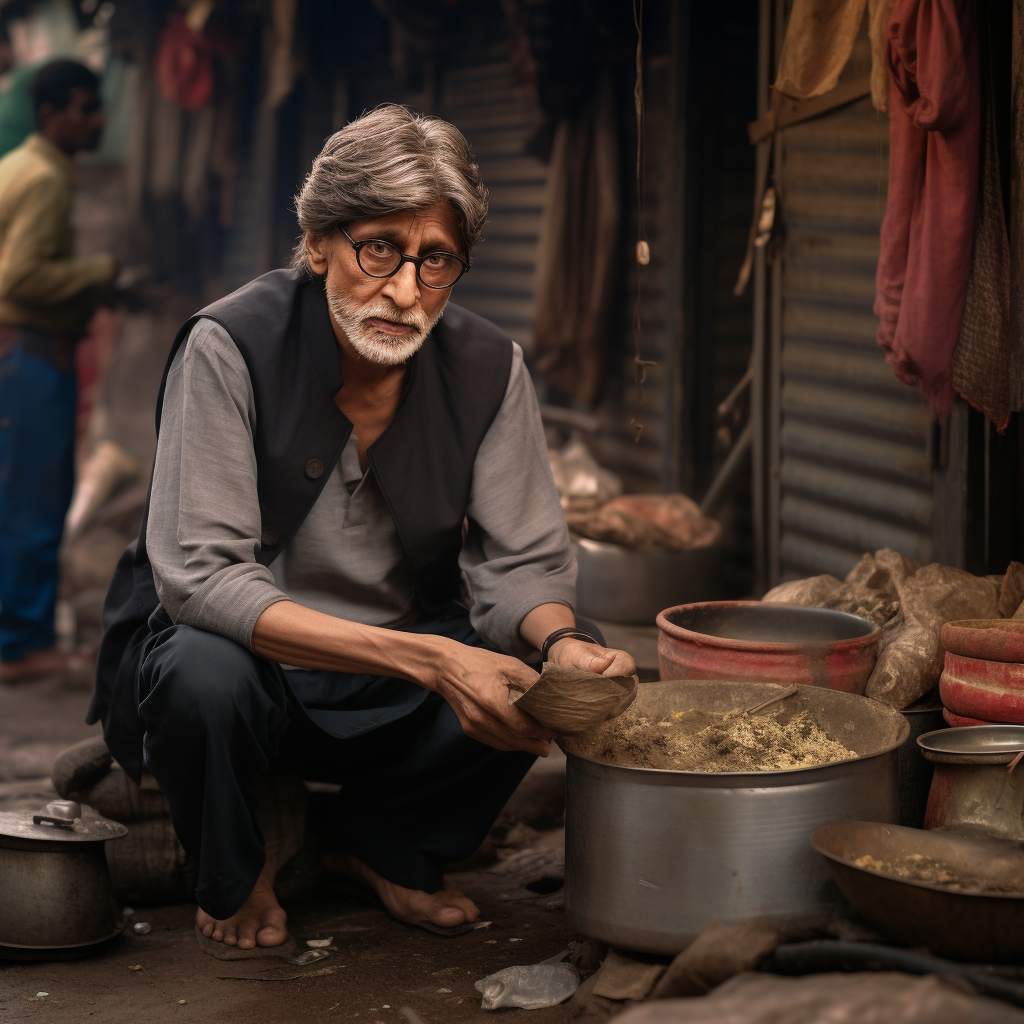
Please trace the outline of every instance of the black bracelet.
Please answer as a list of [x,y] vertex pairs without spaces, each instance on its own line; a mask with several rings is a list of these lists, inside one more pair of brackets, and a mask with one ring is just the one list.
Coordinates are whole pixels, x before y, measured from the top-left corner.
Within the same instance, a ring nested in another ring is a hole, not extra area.
[[546,662],[550,648],[561,639],[569,637],[600,646],[598,640],[586,632],[575,627],[564,627],[554,631],[545,639],[541,648],[541,656],[542,662]]

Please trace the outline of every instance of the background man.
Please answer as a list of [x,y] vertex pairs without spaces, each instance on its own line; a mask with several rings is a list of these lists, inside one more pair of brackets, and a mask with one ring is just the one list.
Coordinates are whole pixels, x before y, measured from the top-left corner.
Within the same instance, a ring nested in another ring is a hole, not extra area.
[[576,566],[550,469],[536,397],[519,348],[487,322],[447,302],[487,218],[487,196],[465,139],[452,125],[387,105],[348,125],[327,142],[296,201],[303,236],[292,271],[274,271],[205,309],[181,328],[168,365],[146,532],[123,558],[110,590],[92,721],[103,717],[107,744],[122,767],[137,779],[145,763],[166,795],[180,841],[199,859],[198,924],[207,937],[245,947],[282,943],[286,924],[255,817],[254,781],[268,772],[293,772],[306,779],[342,783],[328,867],[347,876],[404,921],[445,929],[476,920],[477,907],[442,878],[443,865],[465,859],[479,844],[534,758],[548,753],[550,734],[508,702],[510,681],[528,685],[537,674],[520,659],[540,652],[555,663],[618,675],[635,671],[629,654],[608,650],[574,618]]
[[0,160],[0,678],[11,681],[62,669],[66,660],[53,649],[58,547],[72,492],[75,406],[74,347],[94,309],[97,290],[113,281],[116,263],[111,256],[76,257],[70,223],[74,167],[71,157],[78,151],[96,148],[104,125],[96,75],[81,64],[61,59],[42,66],[33,77],[32,92],[38,131]]

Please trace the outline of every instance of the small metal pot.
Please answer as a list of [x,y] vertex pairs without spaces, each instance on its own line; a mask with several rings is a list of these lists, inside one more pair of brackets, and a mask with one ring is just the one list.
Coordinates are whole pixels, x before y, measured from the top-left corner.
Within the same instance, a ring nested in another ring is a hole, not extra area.
[[51,802],[42,812],[20,811],[0,812],[0,958],[63,957],[88,955],[94,948],[119,934],[123,927],[123,917],[113,889],[104,849],[105,841],[122,837],[129,831],[124,826],[104,818],[89,807],[63,800]]
[[710,600],[721,596],[724,549],[718,544],[687,550],[631,549],[615,544],[579,538],[574,544],[578,567],[577,590],[577,611],[587,618],[626,624],[652,626],[662,609],[685,602]]
[[[660,954],[677,954],[713,921],[810,922],[828,913],[838,898],[826,865],[811,849],[808,836],[820,824],[842,820],[898,821],[898,749],[908,735],[909,726],[900,712],[864,697],[821,688],[803,687],[788,700],[781,720],[805,708],[829,734],[856,752],[855,759],[790,771],[703,773],[625,767],[574,754],[575,739],[559,741],[567,753],[565,913],[572,924],[590,937],[624,948]],[[681,708],[697,707],[717,713],[751,706],[779,693],[771,684],[676,681],[644,684],[630,711],[655,722]]]

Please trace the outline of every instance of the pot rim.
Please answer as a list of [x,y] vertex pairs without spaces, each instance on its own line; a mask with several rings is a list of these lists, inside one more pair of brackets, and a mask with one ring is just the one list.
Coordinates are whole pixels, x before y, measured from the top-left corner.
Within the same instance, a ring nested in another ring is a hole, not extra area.
[[[744,778],[754,780],[769,778],[774,782],[786,776],[795,776],[834,768],[838,766],[864,763],[873,759],[892,755],[909,737],[909,723],[904,722],[906,732],[900,730],[901,740],[890,748],[863,755],[806,767],[773,770],[755,771],[706,772],[665,769],[617,764],[613,762],[601,760],[563,750],[568,760],[576,759],[582,762],[604,768],[651,775],[658,777],[677,777],[691,779],[737,779]],[[747,788],[758,788],[757,782],[751,782]]]
[[[789,654],[800,654],[820,648],[835,652],[855,650],[877,644],[881,636],[881,628],[868,620],[847,612],[836,612],[860,620],[873,627],[871,631],[863,636],[840,640],[827,640],[798,643],[740,640],[700,633],[672,623],[667,616],[685,609],[717,607],[763,606],[763,602],[755,600],[734,601],[708,601],[677,605],[663,610],[657,616],[656,623],[661,633],[670,638],[697,646],[723,648],[747,652]],[[793,608],[835,612],[835,609],[812,609],[808,606],[780,602],[770,605],[776,608]]]

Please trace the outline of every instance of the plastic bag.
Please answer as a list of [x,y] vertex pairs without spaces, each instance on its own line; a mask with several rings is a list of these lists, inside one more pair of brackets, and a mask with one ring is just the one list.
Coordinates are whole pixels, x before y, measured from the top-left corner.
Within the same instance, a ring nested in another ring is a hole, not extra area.
[[558,1005],[573,995],[580,983],[580,977],[575,967],[566,963],[542,963],[533,965],[509,967],[476,982],[475,987],[482,995],[482,1009],[491,1010],[503,1007],[516,1007],[526,1009],[536,1009]]

